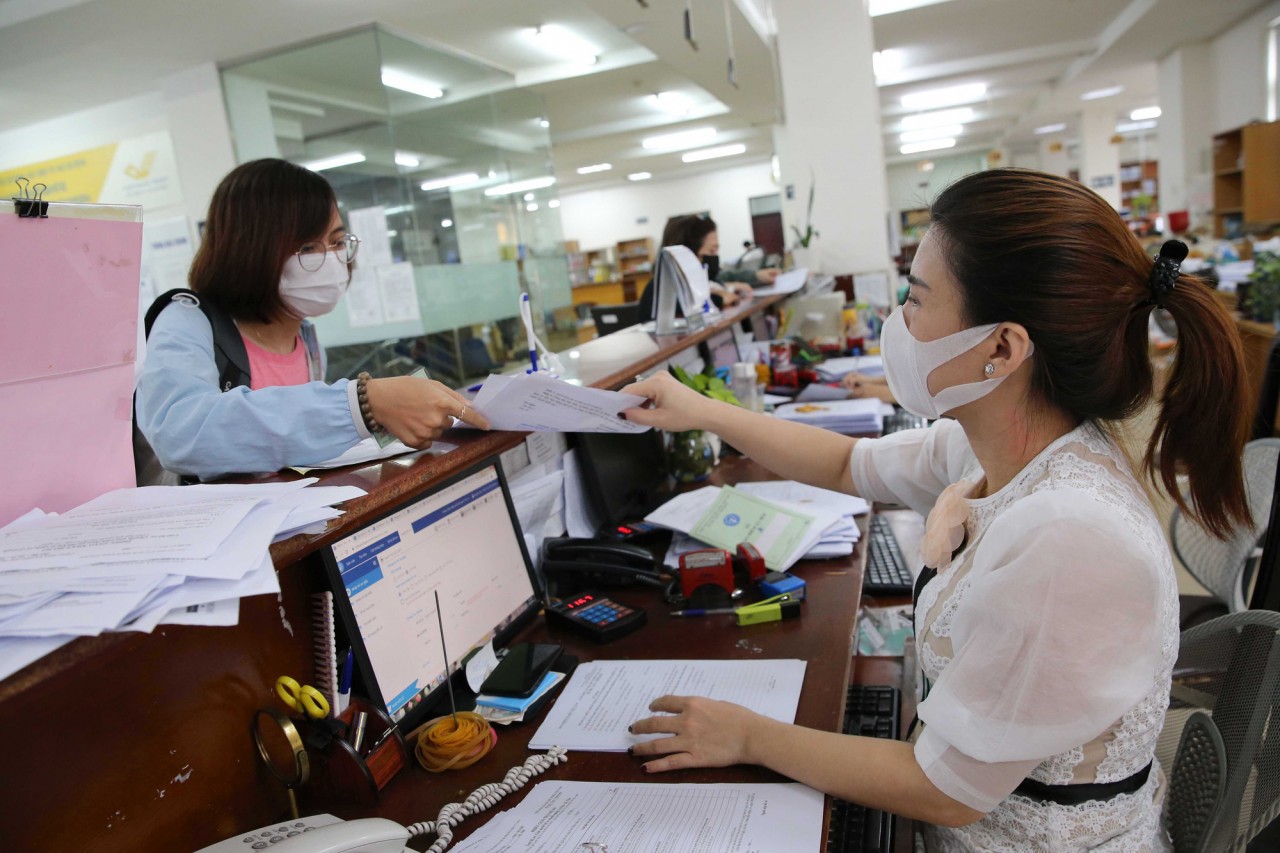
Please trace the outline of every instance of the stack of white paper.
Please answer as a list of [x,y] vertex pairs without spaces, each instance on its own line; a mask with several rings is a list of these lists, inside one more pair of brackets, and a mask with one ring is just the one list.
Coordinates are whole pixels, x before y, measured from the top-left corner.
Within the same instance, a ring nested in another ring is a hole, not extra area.
[[789,853],[796,850],[821,850],[823,794],[798,783],[748,784],[689,784],[545,781],[537,784],[517,806],[490,816],[484,825],[454,848],[455,853],[532,853],[666,851],[716,851],[720,853]]
[[831,382],[838,381],[849,373],[857,373],[868,376],[884,376],[883,358],[877,354],[875,356],[855,356],[829,359],[816,365],[814,369],[823,380]]
[[[676,568],[681,554],[710,546],[732,549],[738,543],[722,539],[720,533],[742,530],[741,541],[749,541],[763,552],[768,568],[785,571],[801,559],[828,558],[851,555],[860,534],[853,516],[870,511],[864,499],[790,481],[745,483],[725,491],[738,500],[725,501],[720,487],[710,486],[676,496],[646,516],[646,521],[676,531],[665,559],[666,566]],[[750,499],[753,508],[765,505],[774,511],[755,520],[750,515],[751,507],[741,507],[737,501]],[[792,538],[784,541],[788,522],[796,518],[809,519],[810,523],[802,530],[792,527]],[[727,518],[728,530],[715,523]]]
[[291,483],[138,488],[112,491],[59,516],[35,509],[0,530],[0,679],[77,636],[94,636],[106,631],[150,631],[161,624],[236,625],[241,597],[280,592],[268,547],[274,540],[322,526],[342,513],[331,506],[366,493],[357,487],[308,487],[314,478]]
[[474,410],[484,415],[494,430],[572,432],[608,432],[631,433],[645,432],[650,428],[621,419],[619,415],[624,410],[640,406],[646,401],[643,397],[584,386],[538,373],[510,375],[491,374],[484,382],[471,405]]
[[876,398],[855,399],[800,403],[781,406],[776,409],[774,415],[780,418],[823,428],[845,434],[862,434],[879,433],[883,427],[882,403]]

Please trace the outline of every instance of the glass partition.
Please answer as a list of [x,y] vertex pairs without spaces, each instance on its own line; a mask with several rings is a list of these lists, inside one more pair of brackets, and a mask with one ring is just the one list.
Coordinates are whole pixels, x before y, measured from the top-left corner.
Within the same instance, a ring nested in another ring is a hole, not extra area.
[[569,280],[543,103],[537,94],[517,88],[509,73],[372,27],[304,45],[222,69],[223,85],[239,161],[278,156],[321,171],[334,187],[345,222],[363,242],[348,295],[333,313],[314,321],[328,354],[330,379],[368,370],[376,375],[401,374],[425,366],[434,378],[459,387],[527,359],[527,344],[518,309],[521,292],[530,293],[537,331],[554,350],[575,345]]

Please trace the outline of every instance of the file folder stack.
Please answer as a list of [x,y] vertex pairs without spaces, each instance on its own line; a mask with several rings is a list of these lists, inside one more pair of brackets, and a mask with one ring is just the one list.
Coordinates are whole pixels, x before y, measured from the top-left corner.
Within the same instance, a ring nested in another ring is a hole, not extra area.
[[314,478],[289,483],[131,488],[109,492],[61,515],[34,509],[0,529],[0,679],[77,637],[116,631],[152,632],[159,625],[237,625],[240,597],[278,593],[280,588],[269,550],[273,541],[302,532],[319,532],[328,520],[343,514],[331,506],[366,493],[355,487],[308,487]]

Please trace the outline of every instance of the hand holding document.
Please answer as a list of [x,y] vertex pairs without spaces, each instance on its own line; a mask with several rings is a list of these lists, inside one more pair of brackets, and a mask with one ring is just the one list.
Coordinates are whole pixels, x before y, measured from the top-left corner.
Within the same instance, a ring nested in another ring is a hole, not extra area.
[[487,822],[454,848],[455,853],[591,853],[639,853],[651,851],[716,851],[720,853],[787,853],[822,849],[823,794],[798,783],[750,784],[668,784],[549,781],[538,783],[517,806],[489,817]]
[[789,294],[797,292],[803,288],[808,278],[808,269],[801,267],[786,272],[780,273],[777,277],[774,284],[770,286],[755,288],[753,293],[757,296],[766,296],[778,294]]
[[632,423],[619,417],[619,412],[642,405],[645,398],[634,395],[580,386],[541,373],[511,375],[491,375],[485,380],[472,405],[473,409],[487,417],[493,429],[520,431],[641,433],[650,428]]

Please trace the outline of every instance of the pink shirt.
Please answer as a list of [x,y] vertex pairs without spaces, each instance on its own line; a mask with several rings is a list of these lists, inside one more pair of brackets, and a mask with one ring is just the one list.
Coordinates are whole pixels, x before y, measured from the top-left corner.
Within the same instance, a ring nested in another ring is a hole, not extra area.
[[247,336],[242,334],[249,362],[251,385],[251,391],[269,387],[298,385],[305,384],[310,381],[310,373],[308,365],[305,345],[300,336],[295,339],[295,345],[292,352],[284,355],[268,351],[257,344]]

